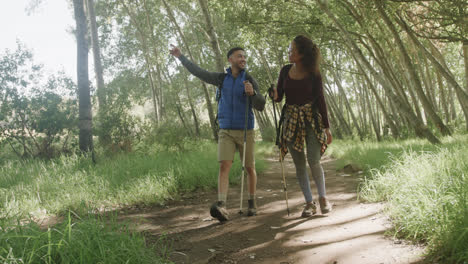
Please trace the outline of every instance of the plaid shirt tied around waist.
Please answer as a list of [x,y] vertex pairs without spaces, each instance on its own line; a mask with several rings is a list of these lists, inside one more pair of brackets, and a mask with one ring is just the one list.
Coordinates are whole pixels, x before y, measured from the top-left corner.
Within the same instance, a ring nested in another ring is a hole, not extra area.
[[284,120],[283,129],[280,143],[281,153],[281,159],[283,159],[288,152],[287,146],[287,142],[293,142],[293,148],[301,153],[304,147],[304,143],[306,136],[306,120],[311,126],[317,139],[321,145],[321,149],[320,154],[323,155],[327,147],[326,140],[327,142],[327,136],[322,121],[321,115],[314,108],[312,102],[304,105],[286,105],[285,114],[286,118]]

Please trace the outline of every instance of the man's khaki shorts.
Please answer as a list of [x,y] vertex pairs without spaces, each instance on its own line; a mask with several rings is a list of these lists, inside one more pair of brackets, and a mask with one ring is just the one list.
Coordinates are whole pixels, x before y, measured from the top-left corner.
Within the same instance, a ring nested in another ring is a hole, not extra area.
[[[239,150],[240,158],[241,163],[242,161],[244,139],[244,130],[234,130],[220,129],[218,135],[218,161],[228,160],[233,161],[236,149]],[[247,130],[246,147],[246,151],[245,166],[248,167],[253,168],[255,164],[254,149],[255,142],[254,139],[254,130]]]

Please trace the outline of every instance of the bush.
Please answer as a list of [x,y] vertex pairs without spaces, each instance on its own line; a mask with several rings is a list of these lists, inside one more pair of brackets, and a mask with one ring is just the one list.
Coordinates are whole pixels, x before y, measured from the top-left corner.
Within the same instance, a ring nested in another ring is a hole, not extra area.
[[184,150],[187,145],[192,139],[190,133],[181,125],[175,122],[166,122],[162,124],[147,131],[146,139],[144,143],[151,146],[156,146],[160,147],[165,151],[180,151]]

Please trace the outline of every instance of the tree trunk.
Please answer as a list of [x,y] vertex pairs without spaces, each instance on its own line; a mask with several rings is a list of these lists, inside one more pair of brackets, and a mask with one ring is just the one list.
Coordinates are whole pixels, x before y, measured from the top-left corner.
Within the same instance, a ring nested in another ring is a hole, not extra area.
[[[188,132],[188,134],[193,135],[193,133],[191,129],[186,125],[185,119],[183,113],[181,98],[181,96],[179,96],[180,90],[176,90],[176,88],[174,87],[172,79],[167,71],[163,71],[162,74],[170,84],[171,88],[177,93],[176,96],[177,100],[176,105],[178,114],[184,126],[184,127]],[[185,73],[184,75],[184,82],[189,102],[189,106],[191,107],[191,112],[194,119],[194,124],[196,132],[196,136],[200,135],[198,119],[196,115],[196,113],[193,107],[192,99],[190,95],[190,94],[186,77]]]
[[355,98],[357,98],[358,102],[356,102],[358,107],[358,114],[360,122],[360,125],[365,136],[369,134],[368,125],[368,115],[370,115],[370,109],[368,109],[368,107],[366,103],[365,96],[366,91],[362,84],[361,86],[353,76],[352,80],[353,86],[351,86],[355,88]]
[[[463,45],[464,64],[465,72],[465,89],[467,94],[468,92],[468,41],[465,40],[462,45]],[[468,126],[468,121],[467,124]]]
[[91,41],[93,53],[94,65],[94,69],[96,77],[97,93],[99,108],[104,108],[106,103],[106,97],[104,80],[103,75],[103,69],[102,65],[100,47],[97,26],[93,0],[86,0],[86,4],[88,12],[89,18],[88,16],[91,33]]
[[[414,90],[411,86],[411,84],[409,80],[408,81],[409,77],[408,78],[407,74],[403,73],[402,76],[403,76],[402,78],[403,82],[405,82],[407,87],[409,87],[408,92],[410,96],[412,102],[413,102],[412,106],[414,109],[416,113],[417,117],[423,120],[422,112],[419,105],[419,101],[417,97],[414,92]],[[427,122],[427,119],[426,120]]]
[[378,11],[392,33],[394,38],[403,58],[403,62],[404,62],[411,78],[412,82],[424,109],[424,110],[440,131],[441,131],[442,135],[451,135],[451,133],[437,114],[432,107],[429,101],[424,93],[419,77],[404,45],[395,27],[383,8],[381,0],[374,0]]
[[324,85],[324,89],[326,96],[327,101],[329,102],[328,104],[335,114],[335,115],[337,119],[340,123],[340,127],[344,128],[342,130],[344,134],[352,136],[352,131],[348,123],[345,119],[343,115],[343,113],[338,107],[333,95],[329,89],[327,79],[324,76],[324,83],[327,83],[327,84]]
[[[363,23],[362,18],[352,4],[344,0],[343,2],[348,11],[358,23],[365,31],[372,46],[373,50],[367,45],[364,45],[369,52],[371,55],[375,54],[374,59],[380,66],[389,83],[392,85],[397,93],[396,95],[400,97],[403,103],[410,107],[408,99],[395,73],[389,63],[380,44],[376,41],[372,34],[368,32],[365,24]],[[360,72],[364,75],[366,82],[376,98],[378,104],[382,110],[385,119],[390,129],[394,138],[398,138],[400,134],[396,124],[385,106],[372,81],[368,78],[355,55],[353,55]],[[386,81],[382,86],[387,87]],[[394,109],[393,104],[390,104],[392,110]],[[341,28],[343,32],[345,32],[343,28]],[[352,41],[348,43],[353,44]],[[363,44],[364,44],[364,40],[362,40]],[[370,67],[374,68],[373,65]]]
[[[393,66],[389,62],[387,58],[394,57],[390,54],[385,54],[385,51],[374,37],[374,34],[370,33],[367,26],[363,21],[363,18],[358,13],[354,6],[346,0],[342,0],[346,5],[348,11],[354,18],[358,23],[362,29],[366,32],[367,38],[361,38],[361,42],[364,46],[369,52],[376,62],[381,68],[384,75],[388,81],[394,89],[396,93],[403,101],[408,107],[412,107],[411,106],[400,79],[401,74],[397,75]],[[365,39],[369,39],[372,49],[367,45],[365,43]],[[388,42],[388,38],[384,39]],[[388,47],[392,47],[391,43]],[[380,24],[377,25],[380,27]]]
[[330,108],[332,107],[328,108],[328,112],[331,119],[332,120],[330,120],[332,124],[336,124],[335,125],[333,129],[334,137],[339,138],[337,139],[342,139],[343,137],[343,133],[341,129],[341,126],[338,125],[339,123],[332,108]]
[[180,105],[181,105],[180,100],[180,99],[177,100],[179,101],[175,103],[176,105],[177,111],[179,118],[181,121],[183,125],[183,126],[188,133],[191,134],[191,130],[187,127],[186,123],[183,117],[182,111]]
[[[97,88],[96,92],[98,100],[98,111],[101,116],[106,112],[106,101],[107,101],[104,81],[103,74],[103,70],[101,56],[99,40],[94,5],[95,7],[94,0],[86,0],[86,5],[88,12],[88,16],[91,33],[91,42],[93,53],[94,69],[96,80],[96,84]],[[108,130],[104,129],[103,134],[101,134],[99,139],[100,143],[105,145],[110,144],[111,138]]]
[[387,107],[384,105],[380,95],[372,82],[365,72],[363,68],[359,62],[357,58],[354,58],[359,71],[360,71],[362,75],[366,81],[368,85],[367,85],[371,90],[375,97],[378,105],[379,105],[381,109],[385,119],[391,131],[394,138],[398,138],[400,135],[399,131],[394,121],[394,117],[393,119],[390,114],[387,110]]
[[256,49],[259,56],[260,61],[263,65],[267,73],[269,82],[274,85],[275,85],[275,78],[274,78],[272,73],[271,68],[266,58],[265,59],[265,54],[264,54],[262,49],[260,48],[258,48]]
[[73,0],[74,11],[76,23],[77,53],[77,74],[78,88],[79,110],[79,146],[81,151],[88,152],[93,150],[92,125],[92,118],[90,90],[88,71],[88,53],[87,30],[87,23],[84,10],[84,5],[83,0]]
[[335,82],[340,92],[343,96],[343,99],[346,107],[357,130],[361,141],[364,139],[364,136],[359,125],[358,121],[355,116],[353,112],[349,102],[346,96],[344,89],[341,84],[341,80],[339,79],[337,74],[333,71],[329,71],[332,72]]
[[[426,89],[430,95],[430,98],[434,108],[438,108],[438,104],[437,103],[435,87],[432,72],[426,59],[425,55],[422,59],[424,64],[424,68],[426,73],[426,77],[423,79],[426,80],[425,85],[426,85]],[[439,110],[440,112],[440,107]]]
[[198,136],[200,136],[200,127],[197,115],[196,114],[195,108],[193,103],[193,99],[190,92],[188,80],[187,80],[188,78],[184,72],[184,82],[187,95],[189,103],[190,108],[192,113],[192,117],[193,117],[196,134]]
[[363,89],[365,100],[368,106],[369,115],[371,120],[372,126],[374,130],[375,136],[376,134],[377,141],[381,141],[382,139],[380,133],[380,128],[376,120],[377,120],[378,116],[377,118],[375,117],[371,102],[370,101],[369,97],[369,93],[364,90],[366,89]]
[[145,59],[148,75],[149,80],[152,93],[152,99],[155,117],[155,120],[156,124],[159,124],[160,119],[158,103],[157,94],[157,92],[154,83],[154,79],[153,74],[154,76],[152,69],[151,69],[149,64],[149,60],[145,54]]
[[[257,48],[257,53],[264,68],[267,73],[268,77],[268,79],[271,85],[275,86],[275,79],[273,76],[270,65],[266,59],[262,49]],[[263,115],[265,116],[266,126],[271,127],[272,125],[272,123],[268,114],[268,111],[262,111]],[[269,100],[271,101],[268,96],[267,100]]]
[[439,101],[441,105],[444,112],[445,119],[446,123],[449,123],[450,121],[450,113],[449,111],[447,97],[445,93],[445,89],[440,72],[438,71],[436,71],[436,77],[439,89],[440,96]]
[[146,21],[151,40],[152,41],[151,48],[155,62],[155,70],[156,78],[158,82],[158,85],[154,88],[157,92],[157,99],[158,113],[159,118],[164,117],[165,113],[164,107],[163,92],[162,85],[163,87],[162,78],[161,68],[157,61],[159,57],[159,54],[156,48],[158,44],[154,35],[154,26],[152,22],[151,24],[150,17],[150,12],[147,5],[146,0],[144,0],[143,3],[145,10]]

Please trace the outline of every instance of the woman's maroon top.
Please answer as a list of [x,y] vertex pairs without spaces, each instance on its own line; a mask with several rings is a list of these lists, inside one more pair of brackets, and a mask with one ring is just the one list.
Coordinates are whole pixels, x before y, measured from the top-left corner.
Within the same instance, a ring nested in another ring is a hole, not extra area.
[[325,128],[329,128],[329,123],[326,104],[323,91],[322,79],[320,75],[312,75],[300,80],[291,79],[289,75],[289,71],[292,67],[292,63],[283,67],[281,70],[278,81],[277,86],[278,97],[277,102],[281,101],[285,93],[286,95],[286,104],[295,105],[302,105],[313,102],[317,105],[317,108],[322,117],[322,121]]

